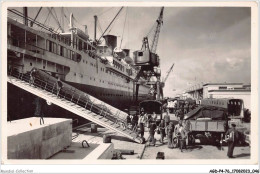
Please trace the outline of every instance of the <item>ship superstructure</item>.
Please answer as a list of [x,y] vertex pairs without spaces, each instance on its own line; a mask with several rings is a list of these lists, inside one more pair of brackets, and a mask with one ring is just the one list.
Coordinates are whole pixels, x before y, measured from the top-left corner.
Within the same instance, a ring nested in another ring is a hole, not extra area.
[[[8,17],[8,54],[7,58],[9,71],[17,71],[25,74],[30,72],[33,67],[44,71],[55,77],[59,77],[64,81],[89,94],[120,109],[124,109],[130,106],[133,100],[133,83],[139,69],[130,64],[131,60],[128,49],[123,50],[124,57],[115,51],[117,44],[117,37],[113,35],[103,35],[105,43],[99,45],[89,39],[89,34],[73,26],[73,17],[71,14],[70,28],[68,32],[58,33],[29,17],[24,15],[18,11],[9,9],[9,12],[15,14],[24,20],[24,22]],[[150,86],[146,85],[139,85],[138,102],[152,97],[149,93]]]

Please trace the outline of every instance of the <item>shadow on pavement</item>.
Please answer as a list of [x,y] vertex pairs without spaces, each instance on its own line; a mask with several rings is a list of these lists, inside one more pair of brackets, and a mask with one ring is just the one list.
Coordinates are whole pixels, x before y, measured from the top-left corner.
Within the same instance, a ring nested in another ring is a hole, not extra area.
[[248,153],[241,153],[243,154],[235,155],[234,156],[235,158],[244,157],[250,156],[250,154]]
[[203,147],[199,145],[195,145],[191,146],[188,146],[186,150],[187,151],[192,152],[190,151],[199,150],[203,148]]
[[111,139],[114,140],[118,140],[123,141],[137,143],[135,141],[131,140],[128,138],[123,136],[117,135],[111,135]]

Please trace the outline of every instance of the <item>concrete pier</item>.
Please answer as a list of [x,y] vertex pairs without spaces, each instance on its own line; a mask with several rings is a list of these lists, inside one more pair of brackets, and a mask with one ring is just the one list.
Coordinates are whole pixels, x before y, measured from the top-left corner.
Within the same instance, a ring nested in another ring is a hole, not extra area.
[[71,145],[72,135],[72,119],[54,118],[44,118],[44,124],[40,125],[40,118],[36,117],[31,117],[24,119],[17,120],[10,122],[8,122],[7,127],[7,139],[8,153],[7,155],[8,159],[45,159],[50,157],[56,153]]

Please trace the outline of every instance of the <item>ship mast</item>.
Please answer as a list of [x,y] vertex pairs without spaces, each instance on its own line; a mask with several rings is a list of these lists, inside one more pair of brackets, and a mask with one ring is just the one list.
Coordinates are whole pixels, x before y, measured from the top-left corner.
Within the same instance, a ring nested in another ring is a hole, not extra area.
[[96,35],[97,31],[96,33],[97,29],[97,16],[95,14],[94,19],[95,22],[94,27],[94,40],[96,43]]
[[28,26],[28,11],[27,7],[23,7],[24,23],[24,25]]

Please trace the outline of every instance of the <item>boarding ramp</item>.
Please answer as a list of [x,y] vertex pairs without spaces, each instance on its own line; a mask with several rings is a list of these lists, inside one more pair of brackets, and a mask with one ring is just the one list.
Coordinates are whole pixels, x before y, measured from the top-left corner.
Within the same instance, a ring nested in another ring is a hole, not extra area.
[[30,82],[30,77],[29,73],[25,74],[17,71],[9,72],[8,73],[7,81],[12,84],[35,95],[44,99],[48,102],[50,102],[67,110],[76,114],[101,126],[114,131],[138,143],[143,143],[143,139],[139,136],[136,130],[131,130],[127,128],[126,119],[127,113],[115,108],[112,106],[100,100],[69,85],[64,82],[62,82],[64,85],[59,95],[57,97],[57,85],[53,81],[53,77],[49,75],[44,78],[40,79],[40,76],[36,76],[34,82]]

